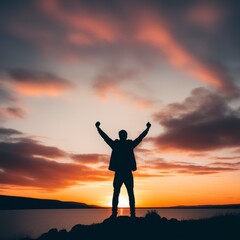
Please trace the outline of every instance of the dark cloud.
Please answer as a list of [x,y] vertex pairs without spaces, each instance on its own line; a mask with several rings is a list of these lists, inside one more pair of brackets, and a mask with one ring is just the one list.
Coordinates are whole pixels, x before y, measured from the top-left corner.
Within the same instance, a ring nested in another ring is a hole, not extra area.
[[[39,156],[51,159],[63,158],[68,156],[68,154],[58,148],[43,145],[37,141],[33,139],[28,137],[23,133],[17,130],[10,128],[2,128],[4,127],[0,128],[0,150],[6,152],[21,156],[28,156],[30,157]],[[6,137],[8,137],[7,141]]]
[[19,131],[11,128],[4,128],[0,127],[0,140],[2,136],[6,136],[17,135],[22,135],[22,132]]
[[35,187],[44,189],[49,190],[54,190],[64,188],[81,183],[85,183],[91,181],[105,181],[109,179],[108,173],[107,175],[105,171],[95,171],[91,168],[83,165],[70,163],[61,163],[54,161],[50,161],[43,158],[18,155],[10,152],[5,152],[1,151],[0,160],[1,158],[0,168],[4,171],[1,171],[2,179],[9,180],[4,182],[4,184],[21,186],[30,187]]
[[33,157],[34,156],[40,156],[48,158],[52,158],[54,159],[66,157],[67,155],[65,152],[55,147],[51,147],[42,145],[38,143],[33,140],[25,139],[27,140],[22,139],[20,142],[12,143],[3,143],[5,142],[0,143],[0,149],[4,149],[4,151],[14,153],[18,155],[29,156]]
[[159,149],[169,149],[196,151],[202,151],[215,150],[224,148],[239,147],[240,145],[240,112],[230,107],[229,102],[219,95],[203,88],[193,89],[190,97],[186,98],[182,103],[177,103],[169,104],[154,116],[156,121],[158,121],[160,125],[164,127],[164,132],[157,137],[152,139],[153,141]]
[[18,82],[29,83],[36,82],[37,84],[42,83],[43,85],[47,85],[49,81],[50,81],[57,85],[58,84],[68,87],[72,85],[68,81],[57,76],[51,73],[45,72],[36,71],[23,69],[12,69],[5,72],[10,76],[12,80]]

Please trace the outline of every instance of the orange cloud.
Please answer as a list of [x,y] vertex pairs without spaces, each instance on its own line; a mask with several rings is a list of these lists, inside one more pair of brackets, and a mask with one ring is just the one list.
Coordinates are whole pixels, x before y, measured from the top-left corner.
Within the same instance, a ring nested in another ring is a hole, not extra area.
[[46,86],[42,86],[36,83],[16,83],[14,86],[14,90],[18,93],[23,95],[32,96],[43,96],[43,95],[47,96],[51,96],[55,97],[60,95],[65,91],[65,87],[61,86],[57,86],[54,84],[48,83],[44,85]]
[[49,96],[53,97],[58,96],[69,90],[73,88],[73,86],[70,81],[67,80],[50,73],[38,71],[32,71],[24,69],[11,69],[6,72],[7,74],[7,79],[5,83],[10,85],[14,90],[16,92],[23,95],[32,96]]

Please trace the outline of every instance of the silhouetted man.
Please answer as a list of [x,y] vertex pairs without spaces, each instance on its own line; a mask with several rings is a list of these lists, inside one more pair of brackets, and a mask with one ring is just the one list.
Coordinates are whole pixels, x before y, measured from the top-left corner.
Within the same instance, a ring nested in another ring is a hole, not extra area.
[[136,162],[134,154],[134,149],[142,140],[147,134],[151,125],[149,122],[146,124],[147,128],[134,140],[127,140],[127,132],[124,130],[119,131],[119,139],[113,140],[100,128],[100,122],[96,122],[95,126],[96,126],[99,133],[104,140],[112,149],[112,151],[110,159],[109,170],[115,171],[115,174],[113,183],[114,191],[112,201],[112,213],[111,217],[113,218],[117,216],[118,204],[118,200],[122,184],[124,183],[128,192],[130,209],[131,217],[135,217],[135,200],[133,188],[134,188],[134,184],[132,172],[137,169]]

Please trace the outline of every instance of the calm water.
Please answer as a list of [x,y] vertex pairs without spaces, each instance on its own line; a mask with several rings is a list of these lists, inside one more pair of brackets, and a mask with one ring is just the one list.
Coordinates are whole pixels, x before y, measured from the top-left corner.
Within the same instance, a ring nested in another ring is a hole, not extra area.
[[[52,228],[62,229],[71,230],[72,227],[77,224],[89,224],[102,222],[105,219],[110,216],[112,210],[108,209],[60,209],[55,210],[0,210],[0,240],[7,240],[18,239],[21,237],[26,236],[37,237]],[[175,218],[179,220],[184,219],[195,219],[212,217],[212,216],[229,213],[240,213],[240,209],[155,209],[161,217],[171,218]],[[136,213],[138,217],[143,216],[150,210],[148,209],[137,209]],[[129,209],[119,209],[119,215],[129,215]]]

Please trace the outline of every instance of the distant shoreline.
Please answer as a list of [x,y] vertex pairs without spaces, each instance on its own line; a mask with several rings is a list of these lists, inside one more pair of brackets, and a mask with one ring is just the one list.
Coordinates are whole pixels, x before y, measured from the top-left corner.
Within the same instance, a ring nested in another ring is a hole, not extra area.
[[[48,199],[42,199],[22,197],[0,195],[0,210],[15,210],[40,209],[38,210],[45,209],[108,209],[111,207],[105,207],[94,205],[89,205],[85,203],[73,202],[68,202],[56,200]],[[162,206],[156,207],[135,207],[138,209],[240,209],[240,204],[221,204],[217,205],[195,205],[189,206],[181,205],[177,206],[161,207]],[[120,207],[123,209],[128,208],[124,207]]]

